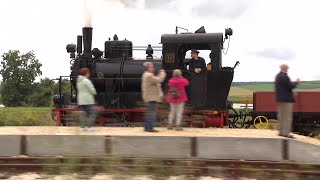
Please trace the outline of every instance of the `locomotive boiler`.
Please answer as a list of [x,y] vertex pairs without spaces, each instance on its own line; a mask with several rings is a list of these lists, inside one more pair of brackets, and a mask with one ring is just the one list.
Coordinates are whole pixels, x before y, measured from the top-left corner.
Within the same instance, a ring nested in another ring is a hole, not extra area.
[[[93,27],[82,27],[82,36],[77,36],[77,44],[68,44],[66,48],[71,57],[71,69],[70,80],[72,85],[76,90],[76,80],[80,69],[86,67],[90,69],[91,75],[90,77],[97,91],[96,101],[99,106],[111,111],[127,112],[139,108],[143,105],[141,91],[141,76],[144,70],[143,62],[152,62],[157,70],[164,69],[168,75],[162,86],[164,92],[167,91],[167,82],[170,77],[174,69],[181,69],[184,77],[188,79],[191,83],[187,89],[187,95],[189,100],[187,104],[191,109],[214,111],[216,116],[225,121],[228,115],[227,100],[234,74],[234,68],[238,65],[238,61],[234,67],[222,67],[222,58],[223,44],[233,33],[231,28],[225,29],[225,33],[206,33],[203,26],[194,33],[178,33],[178,26],[175,34],[162,34],[161,39],[162,47],[152,47],[149,43],[148,47],[134,46],[132,42],[126,39],[120,41],[117,35],[105,42],[103,51],[92,47]],[[197,79],[188,69],[189,59],[186,59],[186,53],[192,49],[205,50],[210,50],[210,63],[203,79]],[[55,96],[54,100],[56,107],[62,108],[71,103],[76,103],[76,92],[72,90],[71,94],[60,93],[60,95]],[[133,58],[133,50],[142,50],[146,51],[146,58],[140,59]],[[159,60],[153,57],[153,52],[157,50],[162,50],[162,56]]]

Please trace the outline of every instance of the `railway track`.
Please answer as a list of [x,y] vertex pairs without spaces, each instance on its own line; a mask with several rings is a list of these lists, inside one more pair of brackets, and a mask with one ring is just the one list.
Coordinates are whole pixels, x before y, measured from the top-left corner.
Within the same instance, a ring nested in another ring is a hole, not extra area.
[[303,164],[291,162],[279,162],[257,161],[216,160],[185,158],[187,159],[165,158],[150,158],[134,157],[130,158],[116,157],[0,157],[0,172],[42,172],[52,174],[57,174],[66,172],[89,173],[114,173],[125,172],[126,174],[135,173],[133,174],[142,173],[153,174],[165,176],[172,175],[212,176],[220,175],[221,176],[231,175],[234,177],[248,176],[253,177],[260,175],[274,177],[281,177],[291,175],[305,179],[315,179],[320,178],[320,164]]

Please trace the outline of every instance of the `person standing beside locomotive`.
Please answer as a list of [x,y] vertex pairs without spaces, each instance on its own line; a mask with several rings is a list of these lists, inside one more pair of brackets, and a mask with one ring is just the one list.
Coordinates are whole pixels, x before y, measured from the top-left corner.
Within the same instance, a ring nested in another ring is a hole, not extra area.
[[147,111],[144,118],[144,130],[148,132],[159,132],[153,128],[156,120],[157,115],[158,103],[162,101],[163,93],[161,87],[161,83],[165,80],[166,74],[164,70],[160,70],[158,74],[154,75],[155,68],[154,67],[153,63],[149,62],[145,62],[144,64],[145,70],[142,76],[141,88],[142,90],[142,97],[144,101],[147,105]]
[[81,70],[80,68],[80,73],[77,78],[77,85],[76,83],[77,91],[77,100],[78,104],[80,107],[81,111],[85,112],[86,113],[86,117],[82,116],[81,114],[80,121],[80,127],[83,129],[88,128],[88,131],[93,125],[95,120],[96,114],[94,110],[94,106],[95,102],[94,97],[96,94],[96,90],[94,86],[90,80],[88,79],[90,76],[90,72],[88,68],[82,68]]
[[207,72],[206,64],[205,60],[201,57],[198,56],[199,52],[198,50],[192,49],[191,52],[191,56],[192,58],[189,63],[189,71],[191,75],[191,81],[190,79],[191,85],[191,105],[195,108],[205,105],[206,101],[206,70]]
[[187,101],[187,97],[185,89],[185,86],[189,86],[189,82],[186,78],[182,77],[182,73],[180,69],[177,69],[173,71],[173,77],[169,80],[168,85],[169,91],[167,95],[167,101],[170,105],[170,112],[168,118],[168,128],[169,130],[173,129],[173,121],[175,118],[176,124],[176,130],[179,131],[183,130],[181,126],[181,124],[184,108],[185,102]]
[[293,104],[295,101],[294,97],[293,90],[300,82],[299,78],[294,82],[292,82],[287,74],[289,68],[287,64],[283,64],[279,67],[281,71],[277,74],[275,82],[276,98],[276,100],[278,104],[278,119],[280,128],[279,129],[279,135],[284,137],[293,138],[293,135],[290,134],[292,130],[293,112]]

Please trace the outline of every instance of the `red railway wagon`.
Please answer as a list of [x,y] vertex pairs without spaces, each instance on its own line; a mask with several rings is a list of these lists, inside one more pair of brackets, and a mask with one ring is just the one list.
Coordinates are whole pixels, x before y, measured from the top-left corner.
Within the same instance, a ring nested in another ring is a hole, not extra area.
[[[293,124],[293,130],[302,134],[319,133],[320,131],[320,92],[296,92],[295,95],[295,101],[293,108],[294,117]],[[277,119],[277,105],[275,96],[275,92],[255,92],[253,95],[253,113],[252,117],[254,118],[258,116],[264,116],[269,119]]]

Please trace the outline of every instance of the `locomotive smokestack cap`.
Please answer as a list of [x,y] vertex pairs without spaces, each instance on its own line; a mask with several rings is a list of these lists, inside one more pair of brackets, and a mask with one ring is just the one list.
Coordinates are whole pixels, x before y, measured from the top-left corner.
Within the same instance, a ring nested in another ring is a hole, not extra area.
[[91,27],[84,27],[82,28],[83,32],[83,38],[84,54],[87,55],[91,55],[92,45],[92,32],[93,28]]

